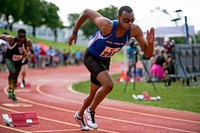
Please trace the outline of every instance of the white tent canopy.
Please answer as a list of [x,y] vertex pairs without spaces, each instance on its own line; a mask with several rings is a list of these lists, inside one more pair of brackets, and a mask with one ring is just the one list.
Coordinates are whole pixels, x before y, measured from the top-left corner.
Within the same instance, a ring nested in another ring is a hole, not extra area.
[[[186,29],[185,25],[181,25],[183,26],[175,27],[159,27],[155,29],[155,33],[156,37],[161,37],[159,38],[164,37],[183,37],[187,36]],[[195,34],[194,26],[188,26],[188,31],[190,36],[194,36]]]
[[[186,36],[186,29],[185,25],[183,21],[179,21],[179,22],[181,26],[177,26],[175,22],[172,22],[172,18],[173,19],[169,14],[165,13],[162,11],[158,9],[157,9],[150,14],[150,15],[145,18],[141,20],[136,21],[136,25],[137,23],[141,28],[145,35],[146,33],[146,31],[153,27],[155,28],[155,36],[158,37],[181,37]],[[195,33],[194,26],[188,26],[188,30],[190,35],[195,35]]]

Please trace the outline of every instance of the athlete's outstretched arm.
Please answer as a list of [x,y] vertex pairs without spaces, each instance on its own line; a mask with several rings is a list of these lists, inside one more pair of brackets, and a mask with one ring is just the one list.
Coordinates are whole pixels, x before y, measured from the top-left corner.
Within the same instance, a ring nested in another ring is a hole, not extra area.
[[14,36],[8,35],[1,35],[0,38],[1,39],[8,42],[10,46],[12,44],[14,40]]
[[138,27],[134,29],[134,32],[137,34],[133,35],[132,35],[137,41],[141,48],[142,52],[144,52],[145,56],[150,57],[152,56],[154,49],[154,35],[155,37],[154,32],[154,28],[151,28],[150,31],[148,29],[147,32],[146,41],[145,39],[142,32],[141,28],[139,26],[135,26]]
[[78,36],[77,35],[78,31],[83,23],[88,19],[92,22],[101,30],[103,34],[107,34],[111,32],[112,27],[112,23],[109,19],[102,16],[102,15],[95,11],[90,9],[85,9],[82,14],[81,14],[77,20],[77,21],[74,27],[73,32],[68,41],[69,46],[71,46],[73,41],[75,44]]

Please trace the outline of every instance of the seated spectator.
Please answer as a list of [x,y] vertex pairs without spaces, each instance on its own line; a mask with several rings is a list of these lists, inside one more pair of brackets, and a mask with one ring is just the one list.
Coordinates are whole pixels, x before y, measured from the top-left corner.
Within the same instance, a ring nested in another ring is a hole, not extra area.
[[6,72],[7,71],[7,67],[5,61],[5,55],[7,48],[7,44],[6,43],[8,42],[3,42],[5,43],[0,44],[0,69],[1,71]]
[[75,62],[76,65],[79,65],[81,63],[82,55],[80,51],[78,50],[76,50],[74,54]]
[[62,53],[63,59],[62,57],[63,61],[63,65],[67,65],[67,60],[68,56],[67,58],[67,52],[65,48]]
[[173,52],[174,42],[173,44],[167,36],[164,40],[164,43],[163,44],[166,54],[171,57]]
[[151,81],[156,81],[154,82],[159,81],[157,82],[162,81],[163,81],[165,77],[165,70],[164,65],[165,67],[168,62],[168,60],[166,52],[163,50],[161,50],[159,55],[154,56],[152,60],[153,65],[152,66],[150,71]]

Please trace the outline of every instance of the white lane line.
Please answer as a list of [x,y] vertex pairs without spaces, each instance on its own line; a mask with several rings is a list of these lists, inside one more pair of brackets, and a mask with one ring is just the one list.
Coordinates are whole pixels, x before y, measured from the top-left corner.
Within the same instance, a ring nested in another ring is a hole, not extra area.
[[[46,107],[57,110],[66,112],[75,113],[75,111],[71,110],[69,110],[53,106],[49,105],[36,102],[29,100],[24,99],[19,97],[17,97],[19,100],[33,104],[41,106]],[[62,124],[65,124],[73,126],[79,127],[81,126],[76,124],[60,121],[52,119],[39,116],[37,117],[44,120],[45,120],[54,122]],[[100,131],[110,133],[119,133],[114,131],[109,130],[99,129],[97,130]],[[17,111],[6,108],[2,107],[0,107],[2,109],[4,108],[4,110],[7,109],[6,110],[17,112]],[[4,89],[4,93],[7,94],[6,87]],[[41,85],[42,84],[38,85],[41,86]]]
[[[170,130],[179,131],[190,133],[194,133],[196,132],[184,130],[180,129],[172,128],[161,126],[154,125],[150,124],[148,124],[137,122],[130,121],[119,119],[108,117],[107,117],[96,115],[96,117],[110,120],[115,121],[127,123],[132,124],[142,125],[145,126],[157,128],[166,129]],[[75,113],[75,111],[61,108],[45,104],[39,103],[29,100],[27,100],[19,97],[17,98],[23,101],[37,105],[44,106],[42,107],[47,107],[49,108],[58,110],[68,112]],[[47,95],[44,93],[40,90],[40,86],[44,85],[42,84],[41,84],[37,86],[37,91],[39,88],[40,92],[38,93],[42,92],[42,94],[43,94]],[[59,99],[65,101],[65,100],[69,101],[69,99],[60,98],[59,96]],[[118,111],[125,112],[125,110],[118,109],[120,110]],[[5,94],[6,92],[6,87],[4,90]],[[75,100],[70,100],[71,102]],[[112,108],[110,109],[114,109],[116,108]],[[57,96],[52,96],[55,97]],[[76,100],[75,102],[77,102]]]
[[32,133],[49,133],[52,132],[50,133],[56,132],[54,133],[62,132],[66,132],[64,133],[69,132],[80,132],[80,129],[68,129],[64,130],[50,130],[36,131],[32,131]]
[[[161,126],[160,126],[149,124],[142,123],[130,121],[119,119],[108,117],[107,117],[96,115],[96,117],[110,120],[122,122],[132,124],[142,125],[145,126],[159,128],[171,130],[178,131],[186,132],[191,133],[194,131],[189,131],[180,129],[172,128]],[[142,113],[130,111],[119,109],[108,107],[103,106],[99,106],[99,107],[106,108],[106,109],[120,111],[120,112],[133,113],[142,115],[146,115],[155,117],[168,119],[181,121],[188,122],[200,123],[200,122],[196,121],[193,121],[181,119],[175,118],[167,117],[156,115],[149,114],[145,113]],[[51,96],[49,97],[57,99],[64,101],[65,101],[76,103],[81,104],[83,103],[74,100],[68,99],[63,98],[51,95],[45,93],[40,90],[40,86],[44,85],[45,84],[41,84],[37,87],[37,91],[43,95],[47,96]]]
[[0,127],[5,128],[10,130],[19,132],[24,133],[33,133],[31,132],[22,130],[14,128],[9,127],[4,125],[0,125]]
[[[98,107],[110,110],[114,111],[113,110],[126,113],[136,114],[148,116],[160,118],[172,120],[181,121],[185,122],[192,123],[200,124],[200,121],[189,120],[185,119],[170,117],[158,115],[151,114],[138,112],[134,111],[125,110],[117,108],[108,107],[106,106],[101,106],[101,105]],[[70,85],[68,89],[73,92],[75,93],[84,95],[85,94],[76,91],[72,89],[72,85]],[[79,102],[72,100],[70,100],[70,102],[79,103]],[[67,100],[69,99],[64,99],[62,98],[61,99],[69,101]],[[45,95],[45,93],[43,93],[44,95]],[[46,95],[50,95],[48,94],[46,94]],[[57,96],[53,97],[56,98],[56,97]],[[197,115],[199,115],[198,113]]]
[[[57,120],[44,117],[40,116],[37,116],[38,118],[44,120],[53,122],[61,124],[73,126],[78,127],[80,127],[80,125],[75,124],[64,121],[61,121]],[[0,124],[1,127],[9,129],[14,129],[14,131],[16,131],[28,133],[32,133],[32,131],[30,132],[22,130],[20,130],[13,128],[8,127],[4,125],[5,126],[1,126]],[[7,108],[3,107],[0,107],[0,109],[16,113],[20,112],[18,111]],[[102,129],[98,129],[98,131],[100,131],[110,133],[118,133],[118,132],[107,130]],[[50,133],[50,131],[53,132],[57,131],[55,130],[44,130],[42,131],[33,131],[36,132],[49,132]],[[79,131],[80,131],[80,129],[76,129]],[[89,129],[92,130],[94,129]],[[64,129],[63,131],[65,131]]]
[[[68,125],[72,126],[79,127],[79,125],[71,123],[61,121],[57,120],[44,117],[40,116],[36,116],[40,119],[42,119],[48,121],[55,122],[61,124]],[[0,109],[8,111],[15,113],[19,113],[19,111],[13,110],[8,108],[0,107]],[[27,133],[27,131],[21,130],[19,130],[21,132],[26,132]],[[18,130],[18,129],[13,128],[11,128],[16,130],[14,131],[18,131]],[[3,127],[7,128],[12,129],[6,126]],[[38,132],[36,131],[34,131],[34,132]],[[53,129],[52,131],[54,131]],[[80,132],[80,129],[79,130]],[[32,131],[30,132],[31,133]]]

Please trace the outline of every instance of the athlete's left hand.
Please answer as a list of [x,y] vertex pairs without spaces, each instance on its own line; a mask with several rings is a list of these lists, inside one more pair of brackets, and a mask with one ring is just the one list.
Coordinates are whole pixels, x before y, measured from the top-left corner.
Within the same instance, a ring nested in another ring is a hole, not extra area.
[[153,27],[149,30],[151,31],[147,30],[147,35],[146,40],[147,38],[148,44],[152,45],[150,44],[152,44],[153,46],[154,42],[155,31]]
[[71,46],[73,42],[73,40],[76,45],[77,36],[78,38],[77,34],[72,34],[69,39],[68,42],[69,46]]

